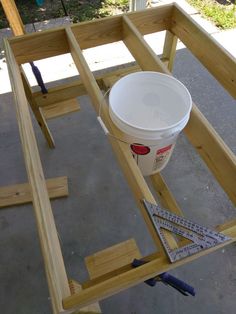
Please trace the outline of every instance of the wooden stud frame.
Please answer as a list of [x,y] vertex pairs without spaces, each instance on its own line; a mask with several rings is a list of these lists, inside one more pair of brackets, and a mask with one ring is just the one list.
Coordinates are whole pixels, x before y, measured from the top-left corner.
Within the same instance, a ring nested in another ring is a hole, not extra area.
[[[176,4],[169,4],[155,8],[55,29],[5,40],[6,55],[12,85],[15,96],[17,114],[22,143],[29,180],[31,186],[33,201],[49,287],[54,313],[69,313],[144,281],[161,273],[182,265],[225,245],[225,244],[209,249],[174,263],[170,263],[143,205],[142,199],[155,203],[155,199],[148,187],[128,148],[124,143],[116,141],[113,137],[108,137],[118,159],[149,230],[157,247],[157,253],[142,258],[148,262],[141,267],[133,268],[128,264],[109,273],[81,284],[83,289],[71,295],[46,186],[36,142],[20,72],[20,64],[66,53],[71,53],[80,75],[81,80],[51,89],[48,95],[33,94],[36,103],[41,106],[51,103],[68,99],[87,93],[90,97],[95,110],[98,114],[100,105],[103,100],[103,95],[101,88],[110,77],[117,78],[125,73],[125,69],[96,78],[91,72],[83,55],[83,49],[122,40],[136,60],[141,70],[151,70],[170,74],[173,63],[176,41],[176,37],[180,39],[233,97],[236,97],[236,64],[234,59],[203,30]],[[219,136],[194,103],[190,119],[185,129],[185,134],[214,175],[232,202],[236,205],[236,193],[235,189],[236,175],[236,160],[234,155]],[[183,214],[160,174],[151,175],[151,180],[164,205],[177,214]],[[143,34],[167,30],[166,42],[164,46],[164,58],[169,64],[169,69],[165,65],[155,54],[143,39]],[[220,226],[219,230],[233,239],[226,244],[236,241],[236,219]],[[107,109],[103,109],[101,116],[109,132],[118,137],[123,136],[112,122]],[[169,233],[168,240],[171,246],[176,248],[179,244]]]

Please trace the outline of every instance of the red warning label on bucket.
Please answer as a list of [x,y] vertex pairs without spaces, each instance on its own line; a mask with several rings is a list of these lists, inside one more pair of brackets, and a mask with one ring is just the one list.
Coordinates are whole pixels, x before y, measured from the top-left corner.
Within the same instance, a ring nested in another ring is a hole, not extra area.
[[169,145],[158,150],[157,151],[157,155],[163,154],[171,149],[172,145],[173,144]]
[[156,156],[153,167],[153,171],[155,171],[161,168],[168,160],[170,156],[172,145],[172,144],[157,150],[156,155]]
[[150,152],[150,148],[147,146],[145,146],[141,144],[135,144],[137,143],[130,145],[131,149],[135,154],[140,155],[146,155]]

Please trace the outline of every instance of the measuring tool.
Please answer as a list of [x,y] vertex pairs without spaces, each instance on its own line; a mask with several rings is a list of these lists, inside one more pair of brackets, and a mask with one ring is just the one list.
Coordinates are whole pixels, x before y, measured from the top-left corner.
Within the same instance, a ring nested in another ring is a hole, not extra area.
[[[175,262],[179,260],[197,253],[201,251],[218,245],[224,242],[231,240],[231,238],[224,235],[215,231],[200,225],[185,218],[174,214],[168,211],[163,209],[159,206],[148,202],[145,199],[143,202],[147,211],[158,234],[165,250],[171,262]],[[162,229],[164,229],[181,236],[192,241],[192,243],[176,249],[171,249],[163,233]]]

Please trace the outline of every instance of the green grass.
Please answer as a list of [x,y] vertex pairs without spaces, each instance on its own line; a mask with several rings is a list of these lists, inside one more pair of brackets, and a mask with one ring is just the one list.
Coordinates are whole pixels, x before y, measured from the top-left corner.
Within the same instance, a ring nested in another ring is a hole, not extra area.
[[[129,4],[129,0],[63,0],[66,10],[72,22],[80,22],[93,19],[121,13],[127,11]],[[42,7],[38,7],[35,0],[15,0],[19,12],[24,24],[28,24],[34,22],[42,21],[46,20],[65,16],[61,0],[44,0]],[[9,27],[8,23],[0,3],[0,28]]]
[[216,26],[222,29],[226,29],[235,28],[236,26],[236,4],[234,4],[230,1],[225,1],[225,4],[220,4],[216,1],[210,0],[187,0],[187,1],[202,13],[203,16],[209,19],[213,22],[214,22]]

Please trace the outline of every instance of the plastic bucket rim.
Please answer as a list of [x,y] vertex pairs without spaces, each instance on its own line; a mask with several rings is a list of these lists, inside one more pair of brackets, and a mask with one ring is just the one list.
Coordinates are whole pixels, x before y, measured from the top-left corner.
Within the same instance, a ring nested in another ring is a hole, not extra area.
[[121,79],[125,79],[129,76],[132,76],[137,74],[138,73],[153,73],[170,78],[171,79],[184,88],[185,91],[190,104],[189,108],[182,119],[175,123],[168,126],[169,127],[164,127],[156,129],[150,128],[149,129],[141,127],[136,127],[138,126],[133,125],[124,119],[117,115],[115,111],[113,109],[111,110],[110,100],[109,102],[109,108],[113,115],[119,120],[128,126],[138,130],[147,132],[151,133],[158,132],[168,131],[168,130],[176,127],[180,124],[182,124],[184,120],[188,117],[192,109],[192,98],[190,93],[185,85],[177,79],[172,76],[167,74],[154,71],[138,71],[140,72],[131,73],[125,76],[116,82],[111,89],[109,95],[109,99],[110,99],[110,95],[112,91],[113,87],[114,87],[118,84]]

